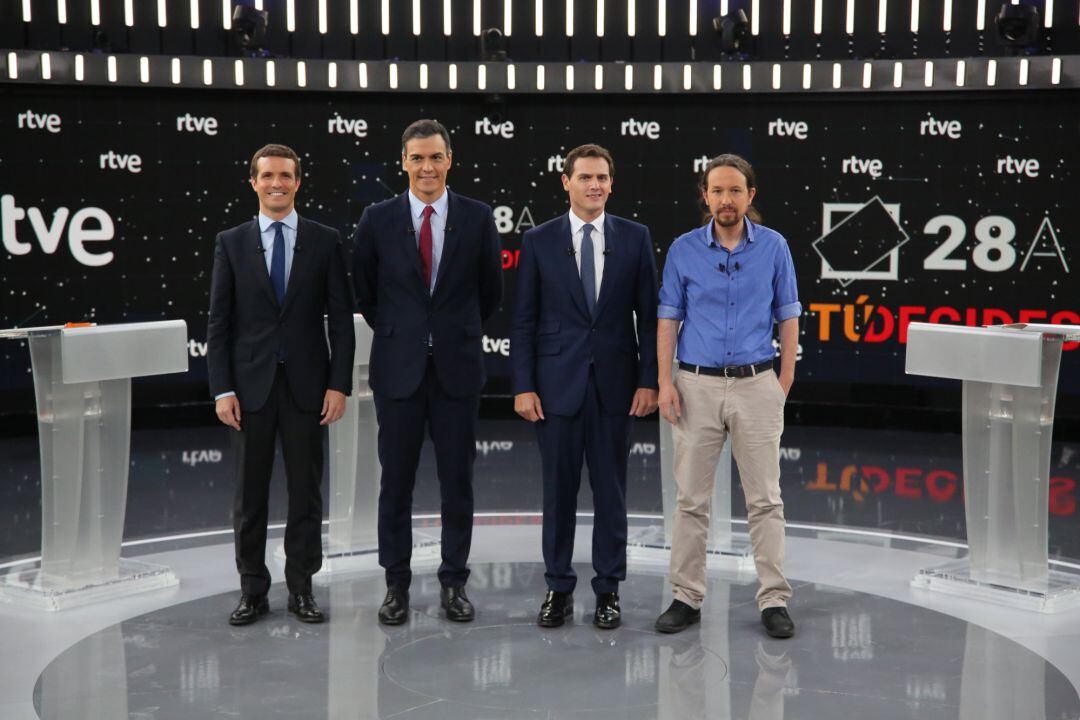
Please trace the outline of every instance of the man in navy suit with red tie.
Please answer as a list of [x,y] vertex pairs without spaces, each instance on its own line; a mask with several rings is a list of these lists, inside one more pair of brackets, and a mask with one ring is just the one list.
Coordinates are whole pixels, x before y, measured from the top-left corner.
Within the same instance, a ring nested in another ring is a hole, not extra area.
[[359,310],[374,331],[370,363],[370,378],[379,426],[378,447],[382,469],[378,512],[379,560],[386,573],[387,593],[377,616],[382,624],[397,625],[408,620],[412,534],[412,497],[425,429],[433,440],[441,498],[441,605],[450,621],[472,621],[476,612],[465,591],[473,520],[472,478],[479,399],[486,378],[482,347],[483,324],[499,306],[502,294],[501,246],[491,207],[447,190],[446,178],[452,162],[451,138],[445,127],[433,120],[417,120],[402,135],[402,165],[409,178],[409,191],[366,208],[354,235],[353,274]]
[[543,552],[548,592],[536,620],[541,627],[558,627],[572,612],[576,574],[572,567],[577,498],[583,461],[587,463],[594,504],[592,555],[596,601],[593,625],[610,630],[622,622],[617,585],[625,579],[627,530],[626,483],[631,421],[656,411],[658,385],[656,343],[657,278],[651,236],[646,226],[604,212],[612,188],[613,160],[606,148],[585,144],[567,153],[562,181],[570,201],[570,211],[527,232],[523,238],[519,266],[517,300],[511,336],[511,364],[516,413],[536,424],[542,459],[543,489]]

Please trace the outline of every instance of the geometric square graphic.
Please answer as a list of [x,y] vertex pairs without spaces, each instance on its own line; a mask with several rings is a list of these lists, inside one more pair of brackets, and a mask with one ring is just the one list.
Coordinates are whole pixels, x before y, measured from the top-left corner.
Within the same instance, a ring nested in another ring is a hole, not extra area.
[[[821,278],[836,279],[845,287],[855,280],[897,280],[899,273],[899,250],[910,238],[900,225],[900,204],[885,204],[876,196],[865,203],[823,203],[823,235],[812,243],[812,247],[822,259]],[[838,223],[833,224],[834,216],[842,216]]]

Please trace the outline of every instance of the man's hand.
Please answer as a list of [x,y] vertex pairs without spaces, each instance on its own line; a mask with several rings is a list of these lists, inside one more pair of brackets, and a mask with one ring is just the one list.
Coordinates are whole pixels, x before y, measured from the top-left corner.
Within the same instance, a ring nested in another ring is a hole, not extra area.
[[648,415],[657,410],[657,398],[658,394],[657,390],[649,388],[638,388],[635,392],[629,414],[636,417],[643,417]]
[[216,400],[215,407],[216,414],[219,420],[224,424],[238,431],[241,430],[240,422],[241,418],[241,414],[240,405],[237,396],[231,395]]
[[794,381],[794,372],[782,372],[778,376],[778,380],[786,396],[788,396]]
[[660,412],[665,419],[673,424],[677,424],[681,414],[681,403],[678,391],[672,382],[669,381],[661,383],[658,400]]
[[328,425],[340,419],[344,415],[346,404],[346,395],[336,390],[328,389],[325,394],[321,415],[320,425]]
[[541,402],[539,396],[534,392],[527,392],[516,395],[514,401],[514,409],[517,414],[530,422],[535,422],[545,419],[542,408]]

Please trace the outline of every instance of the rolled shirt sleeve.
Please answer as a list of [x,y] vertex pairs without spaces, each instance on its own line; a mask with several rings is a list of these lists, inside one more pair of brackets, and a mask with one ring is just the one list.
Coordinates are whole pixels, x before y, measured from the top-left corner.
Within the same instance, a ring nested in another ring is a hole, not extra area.
[[678,267],[677,256],[678,240],[669,249],[664,267],[659,295],[657,315],[658,319],[685,320],[686,292],[682,277]]
[[778,323],[798,317],[802,314],[802,307],[799,301],[795,270],[789,247],[785,240],[780,246],[780,250],[776,253],[774,279],[773,318]]

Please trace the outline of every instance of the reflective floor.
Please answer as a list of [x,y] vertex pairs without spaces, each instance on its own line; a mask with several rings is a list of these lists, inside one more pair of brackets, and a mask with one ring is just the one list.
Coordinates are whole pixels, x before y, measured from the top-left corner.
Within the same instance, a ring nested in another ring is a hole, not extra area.
[[614,631],[596,630],[589,621],[593,603],[587,589],[578,595],[574,621],[560,629],[541,630],[532,623],[544,588],[541,564],[502,562],[477,564],[470,585],[479,616],[473,624],[451,624],[438,616],[438,582],[430,572],[414,580],[412,617],[406,626],[386,629],[375,621],[383,586],[379,576],[336,581],[316,593],[331,619],[325,626],[303,625],[284,612],[284,590],[275,585],[272,613],[252,627],[230,628],[223,621],[235,602],[235,593],[213,595],[146,614],[102,629],[70,647],[45,668],[34,690],[34,706],[44,720],[112,720],[118,718],[442,718],[751,718],[755,720],[790,718],[922,718],[998,720],[1080,718],[1078,693],[1060,671],[1033,652],[989,630],[937,612],[826,585],[796,583],[792,612],[799,634],[790,641],[769,640],[761,631],[753,598],[754,583],[736,582],[714,571],[701,624],[673,637],[656,634],[650,627],[668,598],[662,575],[635,571],[622,588],[624,627]]

